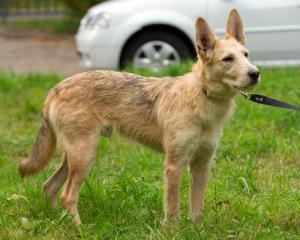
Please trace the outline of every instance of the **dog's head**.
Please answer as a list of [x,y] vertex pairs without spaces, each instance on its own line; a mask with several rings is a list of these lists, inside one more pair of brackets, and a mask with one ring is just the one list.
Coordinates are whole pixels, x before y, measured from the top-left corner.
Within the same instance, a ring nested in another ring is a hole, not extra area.
[[240,16],[237,10],[233,9],[228,16],[225,39],[218,39],[212,32],[206,21],[202,18],[198,18],[196,22],[196,39],[198,58],[198,66],[201,65],[199,68],[195,67],[196,71],[200,71],[200,77],[204,82],[203,84],[209,91],[217,93],[222,97],[222,95],[227,96],[233,96],[238,91],[247,89],[255,85],[259,82],[259,69],[250,62],[248,50],[245,47],[245,37],[243,29],[243,24]]

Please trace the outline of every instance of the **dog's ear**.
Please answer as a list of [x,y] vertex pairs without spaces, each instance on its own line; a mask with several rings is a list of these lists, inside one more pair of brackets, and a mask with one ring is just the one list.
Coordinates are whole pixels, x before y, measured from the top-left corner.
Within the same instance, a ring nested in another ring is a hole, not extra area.
[[215,45],[215,41],[216,41],[215,37],[206,21],[202,18],[201,17],[197,19],[196,24],[196,42],[197,52],[200,57],[204,60],[207,59],[209,54],[213,49]]
[[243,45],[245,45],[245,36],[243,28],[243,23],[241,18],[237,10],[236,9],[232,9],[228,17],[226,29],[226,39],[233,37],[234,38],[240,43]]

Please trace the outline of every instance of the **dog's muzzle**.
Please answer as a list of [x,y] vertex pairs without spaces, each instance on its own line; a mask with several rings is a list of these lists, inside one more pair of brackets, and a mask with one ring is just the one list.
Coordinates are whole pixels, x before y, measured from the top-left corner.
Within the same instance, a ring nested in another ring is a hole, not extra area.
[[250,80],[250,85],[254,85],[258,83],[259,82],[260,72],[257,70],[251,70],[248,72],[248,76]]

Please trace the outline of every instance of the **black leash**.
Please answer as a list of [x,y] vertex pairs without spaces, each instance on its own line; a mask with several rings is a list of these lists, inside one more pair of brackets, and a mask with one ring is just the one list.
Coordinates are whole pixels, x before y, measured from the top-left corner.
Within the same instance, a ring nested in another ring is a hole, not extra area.
[[296,106],[283,102],[267,97],[262,95],[249,93],[245,93],[240,91],[241,94],[248,100],[261,104],[268,105],[276,107],[289,109],[293,110],[300,111],[300,106]]

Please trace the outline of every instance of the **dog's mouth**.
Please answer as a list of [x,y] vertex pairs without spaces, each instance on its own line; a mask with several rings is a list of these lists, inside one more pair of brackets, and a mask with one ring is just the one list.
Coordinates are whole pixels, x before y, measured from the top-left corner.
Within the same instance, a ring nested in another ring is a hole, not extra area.
[[223,80],[223,83],[233,90],[234,91],[238,92],[241,91],[248,91],[254,89],[258,84],[260,80],[259,78],[257,81],[252,81],[248,79],[244,79],[243,81],[239,81],[236,79],[228,79],[228,78]]
[[239,88],[241,89],[238,90],[251,90],[257,86],[258,84],[258,82],[254,83],[251,83],[245,86]]
[[252,81],[251,81],[246,84],[241,86],[239,85],[233,85],[233,88],[239,91],[251,90],[257,86],[259,82],[259,80],[254,82]]
[[254,82],[251,82],[244,88],[248,89],[252,89],[256,87],[259,83],[260,79],[258,79],[258,80]]

